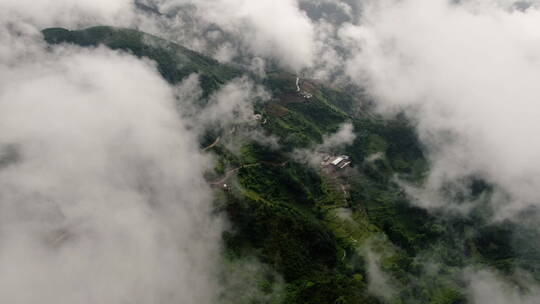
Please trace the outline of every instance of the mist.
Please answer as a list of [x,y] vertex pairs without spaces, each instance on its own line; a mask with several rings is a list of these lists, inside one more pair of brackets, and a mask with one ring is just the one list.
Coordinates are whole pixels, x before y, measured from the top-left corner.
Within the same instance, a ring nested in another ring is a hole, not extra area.
[[[465,189],[467,178],[479,178],[494,186],[489,205],[494,215],[492,221],[512,220],[540,204],[540,162],[538,84],[540,77],[540,9],[538,1],[488,0],[406,0],[360,1],[314,0],[251,1],[237,0],[171,0],[139,1],[155,9],[155,13],[138,11],[133,1],[0,1],[0,23],[6,30],[0,33],[0,236],[0,301],[8,303],[210,303],[215,300],[215,277],[220,248],[221,220],[210,216],[212,195],[201,174],[212,165],[199,150],[199,139],[209,125],[227,129],[253,120],[253,100],[271,99],[267,92],[247,78],[237,78],[212,94],[204,108],[192,105],[203,98],[197,75],[192,75],[173,88],[163,80],[150,61],[102,48],[90,49],[63,46],[45,47],[39,31],[45,27],[60,26],[74,29],[103,24],[143,29],[214,57],[218,62],[247,64],[254,74],[264,77],[267,68],[276,65],[288,71],[331,83],[351,83],[365,90],[374,99],[377,112],[385,117],[404,112],[415,125],[430,165],[430,172],[423,186],[401,183],[414,204],[431,211],[456,210],[456,202],[444,197],[441,189],[452,183],[455,189]],[[528,294],[514,289],[489,269],[464,272],[469,279],[469,298],[477,303],[487,303],[498,291],[503,302],[534,303],[539,291],[525,278]],[[322,144],[310,149],[295,151],[297,157],[318,165],[321,154],[332,147],[350,144],[354,139],[352,124],[345,123],[335,135],[326,135]],[[276,146],[277,139],[266,139],[255,129],[242,135]],[[368,270],[372,282],[383,276],[373,257]],[[386,284],[377,284],[374,293],[384,294]],[[477,202],[473,201],[459,212],[466,215]],[[370,162],[382,156],[376,153],[365,160]]]
[[[207,290],[212,284],[212,266],[219,248],[219,229],[209,218],[210,196],[201,174],[205,160],[196,152],[197,143],[174,114],[172,92],[149,63],[105,50],[61,54],[44,62],[10,70],[15,77],[13,82],[5,81],[0,99],[2,122],[0,138],[4,150],[14,146],[16,157],[0,173],[0,192],[2,248],[0,252],[0,297],[3,302],[16,303],[121,303],[210,302],[213,296]],[[137,89],[142,81],[146,84],[144,90]],[[33,291],[22,292],[31,286]]]
[[[212,195],[201,173],[209,166],[207,159],[199,152],[196,134],[187,130],[177,111],[174,91],[158,73],[154,63],[103,48],[87,49],[66,46],[46,47],[39,34],[41,24],[71,24],[69,19],[89,12],[88,19],[104,21],[124,7],[121,2],[87,4],[71,1],[52,4],[51,14],[41,14],[38,4],[26,13],[23,2],[1,2],[5,25],[10,23],[10,30],[1,36],[3,47],[0,59],[0,120],[0,157],[2,165],[0,172],[0,233],[2,237],[0,249],[0,302],[12,303],[212,303],[215,299],[217,265],[220,249],[221,220],[211,215]],[[63,8],[55,10],[56,4]]]
[[339,126],[336,132],[328,135],[324,135],[322,143],[306,148],[296,149],[291,153],[293,158],[302,163],[307,163],[316,168],[320,168],[322,162],[326,156],[331,155],[340,151],[345,147],[353,143],[356,136],[353,131],[354,128],[351,122],[345,122]]
[[512,278],[512,279],[520,284],[520,288],[509,284],[505,280],[495,273],[489,270],[469,269],[464,274],[470,285],[469,295],[473,303],[492,303],[496,304],[511,303],[524,303],[522,304],[537,303],[540,299],[540,291],[537,285],[529,284],[530,278],[526,278],[526,274],[521,274],[521,276],[525,276],[525,278],[517,276]]
[[[434,191],[445,182],[468,176],[478,176],[489,180],[510,196],[510,201],[498,202],[495,209],[501,219],[529,206],[538,204],[539,198],[537,191],[540,181],[540,164],[535,160],[540,148],[534,140],[539,129],[537,118],[540,111],[536,81],[540,75],[540,67],[536,54],[540,51],[539,36],[537,29],[540,12],[535,6],[524,10],[516,10],[488,1],[467,1],[457,4],[444,1],[426,1],[419,0],[401,2],[385,1],[371,5],[362,25],[343,27],[341,34],[359,42],[358,54],[350,60],[348,71],[352,78],[366,80],[382,112],[404,110],[418,123],[418,131],[429,152],[432,169],[426,191]],[[439,207],[436,202],[423,202],[422,205]]]
[[[355,82],[365,87],[374,96],[379,113],[392,116],[403,111],[417,126],[417,131],[430,163],[430,172],[425,183],[421,187],[402,184],[415,204],[429,210],[460,212],[464,217],[477,204],[486,200],[457,202],[448,196],[449,185],[458,191],[465,191],[471,178],[482,179],[493,185],[493,194],[488,199],[492,221],[517,220],[517,216],[539,206],[540,164],[537,160],[540,149],[536,139],[540,126],[537,118],[540,111],[537,81],[540,76],[540,67],[538,59],[540,35],[538,31],[540,12],[536,2],[520,3],[513,1],[437,1],[410,0],[367,2],[360,22],[345,24],[339,30],[339,35],[353,51],[346,60],[346,74]],[[464,272],[469,290],[468,298],[474,303],[537,303],[537,284],[530,278],[523,278],[517,289],[491,268]],[[512,272],[527,272],[515,268]]]

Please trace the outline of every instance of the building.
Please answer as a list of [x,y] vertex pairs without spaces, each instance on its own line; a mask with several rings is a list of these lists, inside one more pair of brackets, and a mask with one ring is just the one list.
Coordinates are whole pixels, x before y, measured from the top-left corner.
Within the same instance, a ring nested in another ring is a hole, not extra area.
[[313,96],[312,94],[305,91],[301,91],[300,93],[300,97],[301,96],[307,99],[311,99]]
[[337,166],[338,167],[341,169],[343,169],[351,164],[351,161],[344,161],[340,162]]
[[347,158],[344,158],[346,157],[341,156],[337,157],[332,161],[331,162],[332,165],[337,166],[343,161]]
[[324,165],[330,165],[337,168],[342,169],[343,169],[350,165],[351,163],[349,156],[345,155],[339,155],[341,156],[333,157],[325,157],[324,161],[321,163]]

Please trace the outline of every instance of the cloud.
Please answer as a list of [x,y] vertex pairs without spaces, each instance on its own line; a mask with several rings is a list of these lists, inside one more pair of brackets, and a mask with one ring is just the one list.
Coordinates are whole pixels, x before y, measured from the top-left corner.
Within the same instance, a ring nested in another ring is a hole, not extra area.
[[353,0],[346,1],[328,0],[307,1],[289,0],[280,1],[216,0],[207,1],[185,0],[140,0],[143,4],[157,8],[160,14],[138,13],[135,24],[145,31],[173,40],[187,47],[210,56],[221,62],[240,64],[248,68],[253,66],[253,59],[263,59],[271,67],[276,67],[295,72],[302,72],[309,77],[321,80],[344,81],[343,76],[345,51],[338,36],[338,30],[343,23],[358,19],[360,5]]
[[189,124],[190,127],[194,129],[200,134],[209,128],[227,129],[239,125],[248,123],[255,124],[254,108],[255,102],[264,102],[270,98],[269,94],[261,85],[256,85],[246,77],[235,78],[224,85],[205,100],[203,94],[198,74],[192,74],[181,82],[176,88],[176,96],[179,112]]
[[204,98],[198,74],[192,74],[181,82],[175,89],[179,112],[190,130],[202,139],[209,132],[218,137],[220,142],[231,152],[240,153],[240,147],[249,139],[272,149],[279,148],[278,137],[265,133],[261,126],[267,118],[255,113],[255,103],[265,103],[271,96],[262,86],[255,84],[246,77],[236,78],[228,82],[206,99]]
[[199,6],[203,7],[205,16],[226,30],[236,35],[256,55],[263,56],[276,57],[288,67],[297,70],[309,65],[314,60],[313,47],[313,27],[307,16],[300,10],[296,1],[292,0],[286,0],[277,2],[270,0],[253,1],[245,0],[217,0],[206,3],[195,3]]
[[[253,119],[253,99],[267,99],[266,93],[246,78],[235,79],[204,101],[197,75],[187,78],[174,91],[158,76],[152,63],[103,49],[89,50],[61,47],[46,51],[38,30],[51,26],[77,28],[101,24],[139,27],[211,55],[225,63],[241,59],[258,75],[265,76],[265,67],[279,65],[292,71],[306,71],[311,77],[344,81],[341,72],[375,96],[378,108],[382,113],[404,111],[416,122],[432,168],[425,186],[408,190],[426,208],[445,208],[455,202],[441,199],[441,189],[449,184],[462,192],[469,177],[481,177],[497,187],[492,202],[499,218],[507,218],[538,204],[540,179],[538,131],[540,62],[539,1],[485,0],[415,0],[347,1],[245,0],[150,0],[163,15],[134,12],[131,0],[105,1],[54,1],[4,0],[0,5],[0,24],[7,30],[0,33],[0,181],[1,235],[5,235],[0,248],[0,299],[10,303],[89,302],[116,303],[133,299],[147,303],[168,301],[205,303],[211,301],[212,274],[219,243],[219,227],[208,218],[210,195],[200,174],[208,165],[197,149],[197,139],[210,125],[225,129]],[[311,150],[295,151],[312,160],[353,140],[352,124],[344,124],[338,133],[324,138],[324,143]],[[500,289],[489,273],[474,274],[485,285],[472,283],[472,297],[481,304],[491,289]],[[256,129],[241,135],[264,138]],[[30,294],[19,291],[30,284],[36,291]],[[377,282],[377,268],[372,268],[370,281]],[[523,298],[510,292],[512,301]]]
[[[488,303],[497,304],[516,303],[529,304],[538,303],[540,300],[540,291],[536,285],[531,285],[528,278],[517,278],[521,286],[517,286],[511,285],[492,271],[486,270],[475,270],[469,269],[464,274],[468,283],[468,294],[469,298],[472,303]],[[524,282],[521,280],[523,279],[527,280]]]
[[[3,53],[0,63],[0,147],[3,166],[0,172],[0,232],[2,239],[0,249],[0,303],[162,303],[167,302],[192,303],[209,303],[213,301],[214,276],[220,243],[220,224],[210,217],[212,195],[202,176],[207,160],[199,154],[197,138],[187,130],[175,111],[173,90],[159,75],[154,65],[131,56],[104,49],[85,50],[71,47],[58,47],[47,50],[39,43],[27,46],[24,61],[15,51]],[[33,38],[12,36],[11,41],[28,42]]]
[[230,261],[224,261],[223,271],[220,275],[223,282],[220,292],[220,303],[228,304],[231,303],[250,303],[254,302],[265,303],[283,303],[285,296],[285,284],[283,278],[268,265],[263,263],[251,257],[240,260]]
[[329,154],[335,153],[339,155],[344,146],[352,144],[356,136],[353,131],[354,127],[351,122],[346,122],[341,124],[336,132],[323,137],[323,142],[313,147],[305,149],[295,149],[292,153],[293,158],[300,162],[307,162],[314,166],[319,167],[325,156]]
[[210,97],[209,102],[201,114],[203,121],[216,122],[222,126],[245,122],[253,120],[254,110],[254,103],[256,99],[265,100],[269,99],[269,95],[262,87],[254,85],[251,81],[244,77],[233,80],[226,84]]
[[355,140],[356,136],[353,131],[354,128],[351,122],[341,124],[339,128],[336,133],[324,136],[323,141],[321,148],[329,149],[335,147],[340,147],[344,145],[350,144]]
[[381,267],[381,259],[383,256],[375,250],[382,250],[376,246],[384,246],[384,239],[377,236],[372,239],[369,239],[365,245],[361,248],[362,254],[366,261],[366,269],[368,277],[368,292],[374,295],[385,302],[391,302],[396,297],[397,291],[395,287],[394,288],[395,283],[390,275],[383,271]]
[[101,23],[110,24],[127,24],[133,16],[133,1],[129,0],[115,0],[111,1],[107,0],[86,1],[74,0],[42,0],[38,1],[26,0],[3,0],[0,4],[2,11],[0,15],[4,15],[2,20],[13,22],[16,18],[18,22],[24,22],[32,25],[40,29],[44,27],[61,26],[87,26],[91,24]]
[[[251,1],[247,0],[219,0],[205,1],[183,0],[158,0],[149,2],[157,6],[162,13],[176,16],[166,21],[169,33],[171,26],[178,31],[177,36],[178,41],[186,41],[198,50],[197,44],[202,45],[201,50],[208,52],[204,48],[212,45],[213,38],[223,39],[222,34],[226,34],[225,41],[234,42],[225,49],[222,46],[218,48],[217,57],[221,59],[233,57],[234,49],[239,53],[249,53],[254,56],[270,58],[279,62],[283,67],[294,70],[299,70],[312,64],[315,58],[314,47],[314,26],[305,13],[300,9],[296,0],[283,0],[278,2],[270,0]],[[213,31],[211,39],[202,41],[194,37],[205,31],[210,32],[209,28],[218,26],[219,32]],[[185,24],[200,30],[186,35]],[[193,12],[188,16],[183,14],[187,10]]]
[[299,0],[299,3],[304,6],[307,12],[311,14],[313,19],[316,19],[317,17],[327,19],[338,19],[335,21],[346,20],[353,16],[353,9],[351,5],[345,1],[337,0]]
[[540,146],[535,139],[540,128],[537,117],[540,113],[537,80],[540,76],[540,35],[537,30],[540,22],[540,11],[535,5],[525,10],[513,10],[494,1],[463,1],[459,3],[444,1],[409,0],[405,1],[381,1],[366,8],[361,25],[348,24],[340,29],[340,36],[352,48],[356,48],[356,55],[347,62],[347,73],[358,82],[364,83],[377,98],[382,111],[406,109],[408,114],[419,122],[420,137],[427,146],[432,167],[429,185],[438,188],[444,180],[453,180],[472,175],[483,177],[496,185],[510,196],[510,200],[499,207],[499,217],[507,217],[528,206],[536,205],[540,198],[536,190],[540,185],[540,164],[536,157],[540,152]]

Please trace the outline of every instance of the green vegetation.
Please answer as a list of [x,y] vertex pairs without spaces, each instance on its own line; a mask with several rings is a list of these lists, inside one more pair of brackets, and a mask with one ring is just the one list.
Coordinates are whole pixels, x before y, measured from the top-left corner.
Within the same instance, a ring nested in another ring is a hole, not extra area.
[[[467,265],[488,265],[508,274],[516,267],[529,267],[538,280],[540,276],[540,253],[530,239],[540,239],[534,232],[509,223],[489,223],[489,214],[481,204],[467,217],[439,216],[412,205],[400,186],[396,182],[397,178],[415,185],[422,185],[429,166],[411,122],[400,116],[393,119],[383,119],[369,112],[369,106],[357,107],[360,96],[352,91],[327,87],[314,81],[306,80],[304,86],[314,96],[308,100],[296,94],[295,76],[282,71],[273,71],[261,82],[273,95],[273,99],[264,104],[256,104],[256,110],[269,120],[259,129],[265,134],[277,136],[281,145],[279,149],[271,149],[241,137],[239,152],[230,151],[226,145],[218,144],[212,150],[216,157],[216,171],[208,174],[208,180],[219,180],[228,170],[236,169],[226,190],[216,186],[216,209],[227,214],[233,228],[223,233],[225,266],[233,272],[239,261],[249,261],[256,258],[267,267],[261,275],[253,275],[262,289],[262,298],[241,297],[241,303],[356,303],[466,303],[460,272]],[[199,73],[206,96],[242,72],[236,68],[219,64],[214,60],[159,38],[133,30],[104,27],[95,27],[86,30],[72,31],[56,28],[42,31],[45,38],[50,44],[67,43],[93,47],[100,44],[154,60],[164,78],[173,84],[192,73]],[[289,156],[292,149],[309,147],[322,142],[324,136],[336,131],[342,122],[352,121],[357,139],[343,151],[353,160],[353,167],[344,179],[348,190],[347,196],[331,173],[296,161]],[[390,279],[389,283],[395,292],[387,297],[378,297],[368,292],[368,250],[379,257],[378,266]],[[469,193],[456,195],[480,200],[489,198],[491,188],[481,181],[471,180]],[[225,130],[209,130],[200,145],[206,146]],[[280,296],[273,296],[278,281],[272,271],[282,276],[284,287]],[[224,294],[224,301],[234,301],[234,296]]]
[[140,57],[146,57],[156,62],[159,71],[166,80],[172,83],[177,83],[192,73],[199,73],[201,84],[206,96],[231,79],[240,75],[240,71],[232,67],[220,64],[215,60],[185,48],[177,44],[169,42],[155,36],[131,29],[124,29],[105,26],[98,26],[82,30],[72,31],[61,28],[50,28],[42,31],[45,40],[51,44],[70,43],[86,47],[94,47],[100,45],[104,45],[114,50],[120,50],[128,52]]
[[[346,96],[345,94],[326,88],[324,90],[314,83],[308,81],[307,86],[314,98],[306,99],[298,95],[295,83],[296,77],[291,74],[281,72],[279,73],[270,73],[263,83],[273,94],[275,98],[268,103],[262,111],[272,118],[265,127],[269,132],[279,136],[284,147],[291,149],[298,147],[304,147],[311,144],[321,142],[324,134],[332,133],[338,129],[339,125],[349,118],[349,114],[337,106],[331,103],[330,96]],[[350,105],[343,108],[351,109]]]

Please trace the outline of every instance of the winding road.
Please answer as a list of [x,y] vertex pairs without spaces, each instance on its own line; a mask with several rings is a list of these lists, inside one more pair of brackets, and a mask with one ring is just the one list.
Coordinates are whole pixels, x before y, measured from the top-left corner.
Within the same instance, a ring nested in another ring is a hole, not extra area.
[[[248,164],[244,164],[240,166],[233,169],[231,169],[226,172],[225,173],[223,177],[216,181],[210,182],[208,183],[211,185],[222,185],[226,182],[229,177],[243,168],[252,167],[261,164],[267,164],[267,165],[283,167],[288,163],[288,160],[280,163],[269,162],[267,161],[261,161],[256,163]],[[220,137],[217,137],[215,141],[211,144],[203,149],[202,150],[202,151],[206,151],[216,146],[220,141]]]
[[211,144],[203,149],[202,150],[202,151],[206,151],[212,148],[218,144],[219,144],[220,141],[220,137],[217,137],[215,141]]

